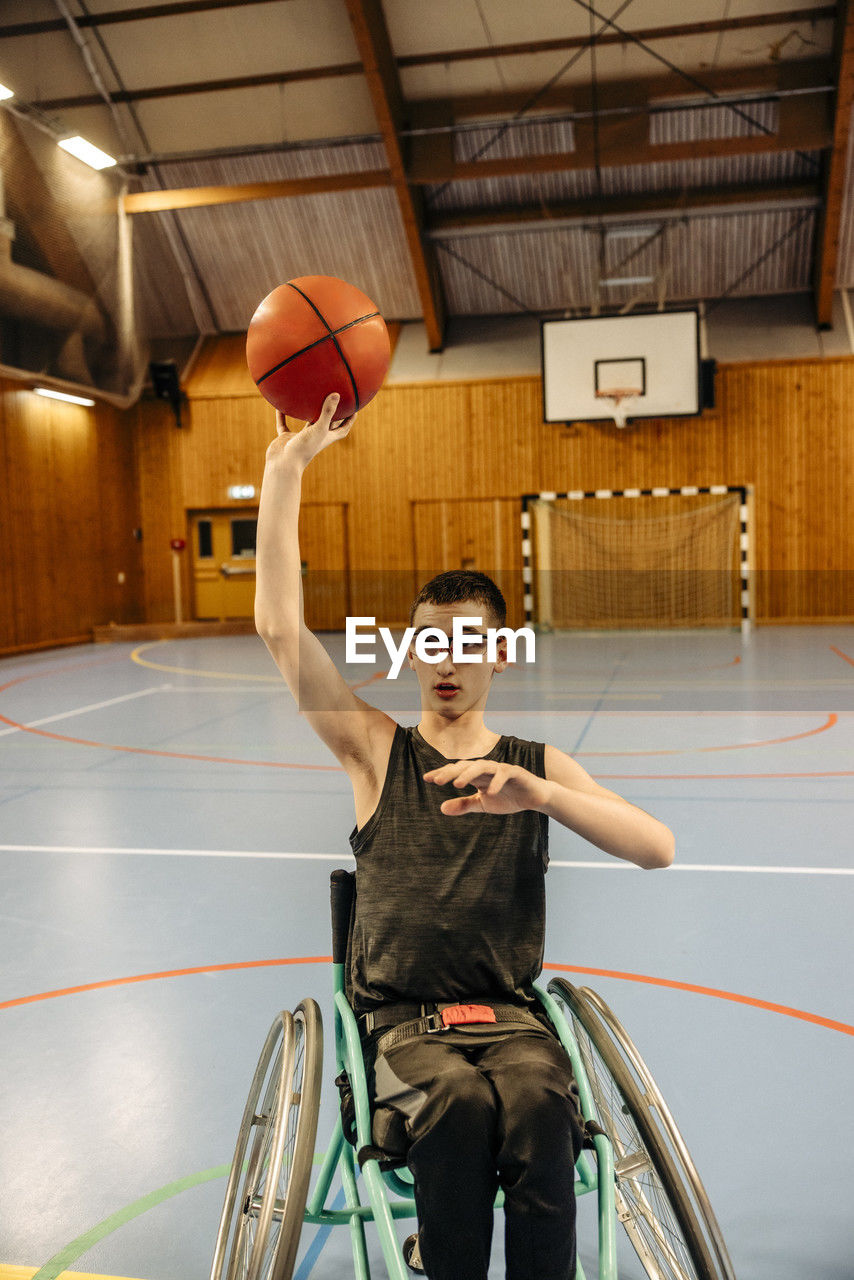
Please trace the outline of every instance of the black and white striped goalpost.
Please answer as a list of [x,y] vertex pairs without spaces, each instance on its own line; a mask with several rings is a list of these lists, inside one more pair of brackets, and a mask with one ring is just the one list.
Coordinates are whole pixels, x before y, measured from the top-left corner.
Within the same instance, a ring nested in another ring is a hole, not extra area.
[[632,488],[617,490],[605,489],[586,491],[553,492],[549,491],[522,495],[521,519],[525,622],[530,625],[534,620],[533,575],[530,504],[536,501],[557,501],[607,500],[613,498],[664,497],[678,495],[690,497],[703,495],[722,496],[738,493],[740,502],[740,526],[739,545],[740,567],[740,623],[742,635],[748,635],[754,618],[750,577],[751,561],[750,486],[711,485],[699,486]]

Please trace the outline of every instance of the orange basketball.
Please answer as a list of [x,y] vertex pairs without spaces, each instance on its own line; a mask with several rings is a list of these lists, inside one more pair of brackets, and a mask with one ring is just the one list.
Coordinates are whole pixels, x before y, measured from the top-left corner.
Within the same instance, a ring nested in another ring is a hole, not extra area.
[[276,408],[297,419],[316,421],[326,395],[338,391],[340,400],[335,419],[348,417],[370,401],[382,385],[390,360],[390,345],[387,327],[374,302],[353,285],[331,276],[298,277],[274,289],[257,307],[247,331],[246,351],[248,368],[262,395]]

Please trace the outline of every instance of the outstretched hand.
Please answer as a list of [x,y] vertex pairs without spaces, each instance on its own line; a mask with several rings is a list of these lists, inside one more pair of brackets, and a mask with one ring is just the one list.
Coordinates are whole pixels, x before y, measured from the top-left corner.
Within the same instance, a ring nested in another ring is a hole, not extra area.
[[347,436],[355,419],[355,414],[345,419],[334,420],[334,414],[340,398],[336,392],[326,396],[319,416],[314,423],[307,424],[298,432],[291,432],[281,411],[276,410],[276,438],[267,449],[267,462],[273,461],[287,452],[288,456],[298,461],[304,466],[316,455],[331,444]]
[[443,814],[454,816],[475,812],[505,815],[529,809],[541,810],[547,801],[548,782],[520,766],[482,759],[452,762],[423,774],[425,780],[440,785],[452,783],[459,788],[470,786],[477,788],[474,793],[444,801],[440,807]]

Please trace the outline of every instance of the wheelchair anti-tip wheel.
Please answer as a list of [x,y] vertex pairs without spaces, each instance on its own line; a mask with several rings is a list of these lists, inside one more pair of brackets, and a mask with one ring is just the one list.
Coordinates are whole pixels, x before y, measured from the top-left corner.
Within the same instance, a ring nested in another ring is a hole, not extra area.
[[286,1011],[277,1015],[264,1044],[245,1107],[228,1182],[210,1280],[290,1280],[294,1268],[313,1161],[318,1116],[322,1065],[322,1026],[319,1008],[314,1000],[304,1000],[292,1014]]
[[590,989],[577,989],[564,979],[554,979],[547,989],[568,1011],[594,1099],[599,1123],[613,1145],[616,1177],[615,1196],[618,1215],[650,1280],[736,1280],[720,1229],[688,1150],[644,1061],[608,1005]]

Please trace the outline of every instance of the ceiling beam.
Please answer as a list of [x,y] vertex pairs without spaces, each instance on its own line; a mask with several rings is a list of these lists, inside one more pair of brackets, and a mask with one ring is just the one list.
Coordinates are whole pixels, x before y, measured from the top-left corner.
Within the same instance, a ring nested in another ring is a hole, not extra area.
[[[124,103],[289,83],[362,75],[364,70],[361,61],[291,69],[287,71],[133,88],[112,95],[116,102]],[[713,92],[768,91],[819,87],[833,73],[831,60],[810,58],[766,63],[758,66],[701,71],[698,76]],[[625,101],[630,94],[638,101],[645,97],[702,96],[696,88],[691,88],[682,76],[670,75],[617,80],[599,84],[600,105],[605,106],[613,98]],[[511,93],[458,96],[448,104],[456,117],[512,114],[521,110],[530,99],[530,89]],[[538,101],[538,109],[576,105],[590,93],[587,86],[555,86]],[[41,99],[32,104],[44,112],[101,105],[103,100],[96,95],[84,94]],[[496,57],[496,49],[468,51],[471,55]],[[395,72],[406,60],[392,61],[389,70]],[[410,59],[408,65],[420,65],[420,60]],[[582,43],[589,44],[589,36]]]
[[392,186],[392,176],[386,169],[288,180],[277,180],[253,183],[217,185],[177,189],[144,191],[126,195],[123,200],[124,212],[134,214],[204,207],[218,205],[296,197]]
[[[122,104],[180,97],[317,80],[335,76],[361,75],[363,71],[362,63],[355,62],[331,66],[311,67],[282,72],[259,74],[211,80],[120,90],[110,93],[113,102]],[[103,105],[103,98],[96,94],[85,94],[40,100],[31,104],[41,111],[48,112]]]
[[831,145],[831,130],[827,115],[827,105],[821,98],[782,99],[779,111],[779,128],[775,133],[738,137],[715,138],[653,145],[648,140],[648,113],[643,111],[601,121],[598,131],[598,147],[594,147],[594,132],[591,120],[582,120],[575,125],[575,149],[570,152],[531,154],[522,158],[509,156],[454,163],[451,167],[432,165],[421,155],[413,165],[409,180],[428,187],[442,183],[594,168],[597,157],[601,167],[644,165],[664,162],[782,152],[823,150]]
[[[821,7],[795,9],[740,17],[658,27],[606,32],[596,37],[596,46],[633,44],[637,39],[647,42],[698,37],[716,33],[762,28],[768,26],[796,26],[803,22],[832,21],[837,13],[835,4]],[[476,60],[567,51],[590,47],[590,37],[589,34],[581,36],[452,50],[428,54],[418,54],[399,57],[397,61],[399,67],[438,65]]]
[[410,186],[400,134],[405,122],[403,96],[380,0],[345,0],[382,138],[412,263],[431,351],[441,350],[444,343],[445,314],[441,280],[433,246],[423,238],[423,205],[421,193]]
[[[605,32],[597,38],[597,46],[629,44],[639,39],[645,42],[696,37],[727,31],[758,29],[769,26],[796,26],[801,23],[834,20],[836,13],[835,4],[811,8],[798,8],[732,18],[639,29],[623,32]],[[589,45],[589,35],[448,50],[433,53],[408,55],[397,59],[398,67],[424,66],[504,57],[568,51]],[[81,29],[160,18],[178,17],[188,14],[279,2],[276,0],[174,0],[149,6],[105,11],[77,16],[74,21]],[[62,18],[37,20],[0,26],[0,38],[44,34],[67,29]]]
[[846,181],[846,161],[854,100],[854,0],[839,0],[835,48],[837,66],[836,91],[831,147],[826,163],[823,208],[816,239],[816,255],[814,275],[814,299],[817,325],[824,329],[833,327],[833,294],[836,282],[838,254]]
[[[82,29],[143,20],[174,17],[214,10],[225,10],[252,5],[274,3],[278,0],[174,0],[170,3],[162,3],[140,8],[129,8],[75,16],[75,24]],[[0,27],[0,38],[46,34],[68,29],[64,18],[34,20]]]
[[652,192],[610,197],[592,197],[569,201],[551,202],[547,206],[509,205],[433,213],[428,221],[427,232],[439,238],[452,234],[490,234],[515,229],[547,229],[559,223],[582,223],[589,221],[631,219],[648,215],[653,222],[656,217],[678,218],[682,215],[697,217],[701,211],[708,215],[762,206],[808,207],[819,203],[822,191],[818,182],[774,183],[751,186],[703,187],[671,192]]
[[[831,58],[809,58],[703,71],[693,77],[706,85],[708,102],[721,95],[791,93],[813,91],[818,94],[834,84],[833,65]],[[670,72],[660,75],[598,81],[597,88],[597,107],[602,110],[616,106],[652,107],[666,104],[668,99],[705,101],[704,93],[681,74]],[[531,96],[529,90],[520,90],[458,95],[447,101],[455,120],[513,116],[524,113]],[[592,91],[589,83],[554,85],[537,99],[537,112],[549,110],[592,110]]]
[[[424,218],[422,203],[412,186],[434,186],[450,181],[457,182],[594,168],[593,131],[591,121],[580,121],[575,130],[576,150],[455,163],[449,148],[450,133],[438,134],[437,145],[414,147],[408,171],[404,170],[399,138],[388,152],[390,169],[351,172],[309,178],[134,193],[125,197],[125,210],[134,213],[310,195],[392,185],[398,195],[413,259],[422,241]],[[819,97],[784,99],[780,104],[778,132],[737,138],[719,138],[653,145],[648,142],[648,117],[644,111],[601,122],[598,151],[600,167],[646,165],[663,162],[799,151],[821,151],[831,147],[832,135],[826,102]],[[426,258],[418,252],[416,271],[423,271],[419,288],[428,288],[426,273],[432,268],[428,246]],[[396,154],[397,172],[392,166],[392,153]]]

